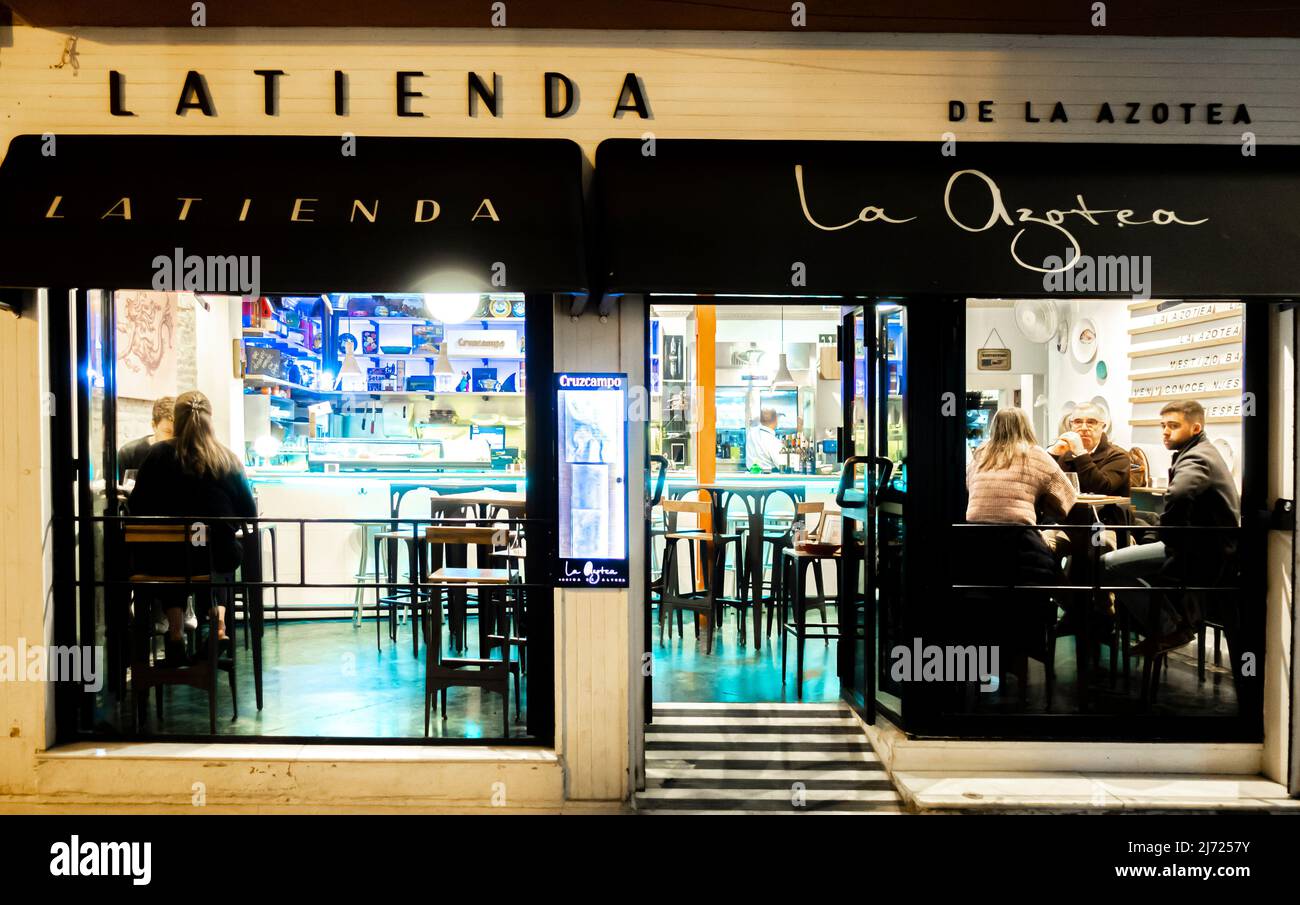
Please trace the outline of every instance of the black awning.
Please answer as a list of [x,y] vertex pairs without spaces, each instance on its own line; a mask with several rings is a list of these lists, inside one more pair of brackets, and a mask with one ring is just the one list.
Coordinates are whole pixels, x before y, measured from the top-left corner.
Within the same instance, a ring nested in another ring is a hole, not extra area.
[[580,147],[566,140],[522,140],[358,137],[350,148],[341,137],[24,136],[13,139],[0,171],[0,285],[26,287],[61,285],[156,289],[163,258],[220,259],[257,255],[261,292],[349,292],[478,291],[580,292],[588,289],[583,232]]
[[[905,295],[1132,294],[1129,287],[1102,288],[1096,279],[1104,267],[1109,285],[1124,271],[1148,278],[1147,292],[1157,297],[1300,294],[1300,275],[1293,263],[1300,251],[1300,148],[1260,145],[1250,157],[1238,146],[956,142],[945,157],[943,143],[722,141],[622,139],[602,141],[595,160],[603,281],[605,291]],[[1064,266],[1077,254],[1085,256],[1054,288],[1036,268]],[[1087,285],[1081,268],[1094,267]]]

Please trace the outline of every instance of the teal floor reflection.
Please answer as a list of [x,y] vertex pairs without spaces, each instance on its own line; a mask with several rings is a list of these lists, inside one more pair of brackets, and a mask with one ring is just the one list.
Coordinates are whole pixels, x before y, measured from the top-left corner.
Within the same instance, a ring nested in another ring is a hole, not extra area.
[[[278,628],[268,623],[264,639],[264,709],[256,711],[251,653],[243,647],[243,624],[237,629],[239,719],[233,723],[229,685],[223,672],[219,691],[217,732],[221,736],[376,738],[424,738],[423,702],[425,645],[421,643],[418,659],[412,655],[410,622],[399,627],[398,643],[390,641],[384,621],[382,650],[376,651],[374,620],[368,617],[359,628],[349,620],[282,620]],[[474,688],[458,688],[448,691],[448,720],[433,719],[430,736],[445,738],[500,737],[501,696]],[[156,721],[152,694],[149,705],[149,732],[154,735],[205,735],[209,732],[207,695],[198,689],[176,686],[166,688],[163,724]],[[528,683],[525,675],[522,699],[523,716],[515,722],[512,679],[511,737],[525,737]],[[476,645],[477,625],[472,617],[468,631],[472,646]]]
[[[794,639],[788,641],[786,684],[782,685],[779,629],[774,625],[770,637],[763,637],[761,651],[755,649],[751,638],[746,646],[739,645],[735,611],[729,611],[721,629],[715,636],[713,653],[707,654],[703,631],[697,641],[687,613],[684,617],[684,638],[674,630],[671,639],[665,629],[663,645],[659,643],[657,606],[651,614],[654,663],[653,696],[656,703],[673,702],[797,702]],[[805,642],[803,701],[807,703],[833,702],[840,700],[840,682],[836,673],[837,641],[811,638]],[[837,619],[836,608],[832,606],[828,609],[829,622]],[[814,611],[810,618],[820,621],[820,615]]]

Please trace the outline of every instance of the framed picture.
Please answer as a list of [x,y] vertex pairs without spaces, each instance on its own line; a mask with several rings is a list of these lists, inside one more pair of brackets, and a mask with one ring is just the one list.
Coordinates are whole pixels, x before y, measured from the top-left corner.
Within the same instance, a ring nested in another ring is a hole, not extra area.
[[118,396],[150,400],[176,393],[177,386],[177,359],[176,336],[179,313],[178,297],[175,293],[120,291],[116,298],[117,317],[116,336]]

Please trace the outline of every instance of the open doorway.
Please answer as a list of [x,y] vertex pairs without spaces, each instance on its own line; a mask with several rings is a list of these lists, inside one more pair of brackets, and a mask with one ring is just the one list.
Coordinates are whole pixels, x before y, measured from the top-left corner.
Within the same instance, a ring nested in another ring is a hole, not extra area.
[[845,311],[838,299],[671,297],[655,297],[648,307],[648,358],[651,398],[648,432],[654,482],[650,514],[646,629],[654,659],[652,694],[655,703],[839,702],[848,652],[842,651],[839,587],[839,542],[842,526],[837,496],[845,450],[844,337]]

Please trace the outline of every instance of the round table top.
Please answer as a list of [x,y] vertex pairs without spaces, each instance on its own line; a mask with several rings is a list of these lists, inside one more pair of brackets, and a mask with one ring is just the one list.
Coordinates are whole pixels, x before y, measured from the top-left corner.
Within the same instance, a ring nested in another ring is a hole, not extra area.
[[1085,505],[1090,506],[1096,506],[1116,504],[1120,504],[1130,502],[1130,498],[1121,496],[1092,494],[1081,494],[1076,499],[1075,506]]

